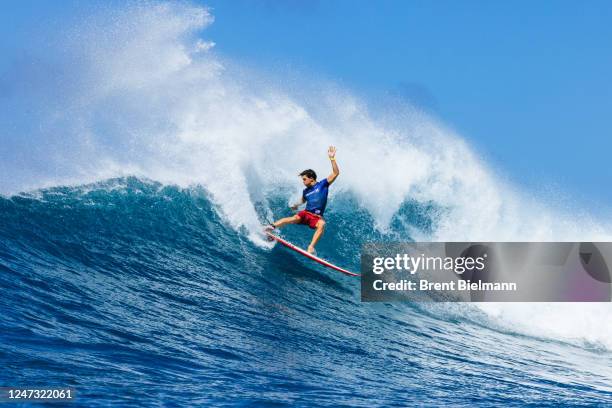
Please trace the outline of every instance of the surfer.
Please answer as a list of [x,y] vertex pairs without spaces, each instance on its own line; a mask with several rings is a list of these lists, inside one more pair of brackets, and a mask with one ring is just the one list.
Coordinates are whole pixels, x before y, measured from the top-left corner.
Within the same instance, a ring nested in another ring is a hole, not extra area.
[[314,170],[310,169],[304,170],[300,174],[303,183],[306,187],[303,191],[301,201],[291,206],[292,210],[296,211],[300,205],[306,203],[306,208],[295,215],[290,217],[286,217],[276,221],[265,228],[269,231],[290,224],[301,224],[308,225],[311,229],[315,229],[311,242],[307,249],[308,253],[315,254],[315,246],[323,234],[326,223],[323,217],[327,201],[328,191],[329,186],[333,183],[340,173],[335,157],[336,153],[336,147],[330,146],[328,150],[328,156],[331,162],[332,172],[328,177],[317,182],[317,176]]

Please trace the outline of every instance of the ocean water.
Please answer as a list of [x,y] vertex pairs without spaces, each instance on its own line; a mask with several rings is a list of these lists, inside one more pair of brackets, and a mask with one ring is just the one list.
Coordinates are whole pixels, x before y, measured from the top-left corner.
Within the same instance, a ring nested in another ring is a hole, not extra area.
[[[2,367],[0,382],[4,385],[74,387],[82,406],[135,405],[286,405],[355,406],[431,404],[473,405],[512,404],[612,404],[612,356],[606,347],[524,334],[509,327],[503,327],[473,305],[376,304],[360,303],[359,280],[315,266],[281,247],[265,248],[256,245],[221,218],[203,189],[186,189],[134,178],[121,178],[78,187],[56,187],[0,200],[0,284],[3,289],[0,352]],[[319,250],[334,261],[358,270],[360,244],[374,237],[348,229],[330,228]],[[335,197],[327,222],[340,225],[343,215],[359,212],[346,197]],[[286,233],[298,242],[306,240],[304,228],[296,227]],[[372,221],[363,213],[362,230],[374,230]],[[416,208],[404,208],[403,216],[409,219]]]
[[[359,279],[325,269],[263,239],[258,231],[265,221],[290,214],[286,205],[301,194],[297,173],[310,166],[324,176],[329,169],[326,146],[336,144],[341,175],[331,188],[327,213],[328,228],[318,248],[319,255],[350,270],[358,270],[361,244],[370,241],[612,240],[612,226],[571,203],[521,189],[497,173],[498,163],[484,163],[463,138],[436,119],[396,101],[364,101],[337,85],[276,72],[261,72],[226,58],[205,31],[215,18],[208,9],[187,4],[147,2],[90,10],[84,18],[47,28],[44,47],[28,43],[26,60],[7,69],[0,106],[2,145],[0,168],[0,386],[73,387],[78,392],[74,406],[362,406],[453,405],[459,406],[524,405],[612,405],[612,329],[610,304],[361,304]],[[293,225],[282,232],[294,243],[305,246],[311,230]],[[308,149],[295,148],[307,139]]]

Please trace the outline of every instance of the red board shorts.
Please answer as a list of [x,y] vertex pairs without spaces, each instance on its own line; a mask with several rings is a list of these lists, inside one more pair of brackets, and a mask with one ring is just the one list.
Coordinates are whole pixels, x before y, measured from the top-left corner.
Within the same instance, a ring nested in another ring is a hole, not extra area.
[[316,229],[316,225],[317,223],[322,217],[312,213],[305,210],[301,210],[297,215],[300,219],[300,224],[304,224],[308,225],[311,229]]

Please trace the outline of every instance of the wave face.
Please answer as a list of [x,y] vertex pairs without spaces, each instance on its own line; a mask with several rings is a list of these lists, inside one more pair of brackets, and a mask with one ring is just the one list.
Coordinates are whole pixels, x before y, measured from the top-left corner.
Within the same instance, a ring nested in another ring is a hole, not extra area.
[[[504,328],[471,305],[368,304],[359,302],[359,280],[314,265],[281,247],[261,248],[220,217],[205,188],[187,189],[135,178],[121,178],[88,185],[47,189],[0,199],[0,285],[3,289],[0,352],[2,367],[1,384],[75,386],[83,405],[134,404],[149,405],[172,398],[178,405],[238,403],[371,406],[449,403],[453,405],[608,403],[612,401],[610,352],[602,347],[522,334]],[[375,231],[373,218],[357,206],[355,200],[341,193],[332,197],[328,218],[331,227],[318,250],[334,261],[357,270],[360,244],[373,238],[364,231]],[[428,227],[428,208],[407,204],[400,213],[420,228]],[[286,233],[299,244],[307,241],[305,228],[295,226]],[[272,195],[265,203],[280,215],[287,207]],[[356,214],[362,230],[348,228],[345,216]]]
[[[318,249],[328,259],[350,269],[358,269],[360,245],[370,240],[475,241],[611,241],[610,220],[595,220],[585,211],[517,188],[491,170],[459,136],[431,117],[391,100],[367,103],[337,85],[286,73],[262,73],[223,57],[205,34],[214,18],[208,9],[187,4],[138,2],[117,9],[97,7],[61,30],[39,28],[44,45],[34,40],[0,79],[0,132],[2,139],[0,177],[0,304],[4,318],[0,320],[1,384],[75,386],[87,399],[85,405],[143,402],[172,398],[182,403],[264,402],[280,404],[306,403],[363,405],[446,401],[453,404],[610,402],[612,333],[610,304],[574,305],[538,304],[432,305],[360,304],[357,281],[318,268],[262,240],[257,233],[263,221],[286,215],[286,206],[301,190],[296,174],[306,168],[327,172],[326,146],[337,145],[341,176],[332,188],[328,214],[329,228]],[[286,229],[287,237],[301,246],[308,241],[304,228]]]

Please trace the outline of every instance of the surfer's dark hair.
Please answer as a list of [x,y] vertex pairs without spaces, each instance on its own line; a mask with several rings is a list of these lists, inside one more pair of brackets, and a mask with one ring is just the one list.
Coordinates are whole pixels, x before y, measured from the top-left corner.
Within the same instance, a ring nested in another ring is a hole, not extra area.
[[298,175],[301,176],[305,176],[315,180],[317,179],[317,176],[314,170],[310,169],[308,169],[303,171]]

